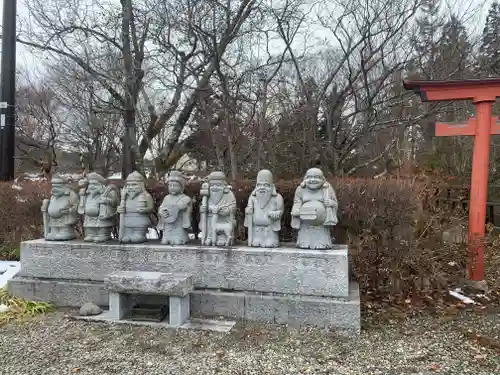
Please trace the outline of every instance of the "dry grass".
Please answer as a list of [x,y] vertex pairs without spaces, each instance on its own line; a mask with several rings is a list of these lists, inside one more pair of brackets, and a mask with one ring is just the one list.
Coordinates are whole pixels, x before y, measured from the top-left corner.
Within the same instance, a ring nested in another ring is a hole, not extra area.
[[2,288],[0,291],[0,305],[5,305],[9,308],[7,312],[0,313],[0,327],[10,322],[22,320],[32,317],[39,314],[44,314],[54,310],[54,306],[48,303],[42,302],[28,301],[13,297],[9,295],[6,288]]

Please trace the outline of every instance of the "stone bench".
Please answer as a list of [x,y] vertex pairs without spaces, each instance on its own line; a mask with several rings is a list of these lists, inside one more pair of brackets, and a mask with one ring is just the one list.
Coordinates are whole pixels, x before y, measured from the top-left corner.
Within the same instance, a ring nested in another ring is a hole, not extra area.
[[131,295],[157,295],[168,296],[169,314],[169,324],[173,326],[179,326],[185,323],[189,319],[190,313],[190,298],[189,294],[193,289],[193,278],[190,274],[174,273],[148,272],[122,271],[109,274],[104,281],[109,293],[109,301],[110,313],[113,319],[120,320],[132,309]]

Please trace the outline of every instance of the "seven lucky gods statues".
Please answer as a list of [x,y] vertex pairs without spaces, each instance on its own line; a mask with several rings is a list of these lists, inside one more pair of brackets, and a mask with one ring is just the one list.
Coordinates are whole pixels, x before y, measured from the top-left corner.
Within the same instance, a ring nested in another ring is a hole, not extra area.
[[[103,242],[110,240],[113,226],[119,224],[118,240],[122,243],[141,243],[146,241],[148,229],[154,225],[153,211],[154,207],[153,198],[146,190],[144,177],[136,171],[128,176],[121,192],[112,184],[107,184],[105,178],[94,172],[79,182],[80,190],[78,195],[70,188],[67,181],[57,176],[52,179],[52,197],[43,201],[44,236],[46,240],[60,241],[76,239],[74,228],[78,220],[78,214],[83,215],[85,234],[84,241]],[[297,247],[307,249],[332,249],[331,227],[338,223],[337,215],[338,203],[334,190],[326,180],[321,170],[317,168],[311,168],[307,172],[302,182],[296,190],[291,215],[291,226],[298,230]],[[224,173],[216,170],[209,175],[200,192],[202,198],[200,210],[201,244],[207,246],[230,246],[234,244],[234,232],[236,225],[236,200]],[[258,174],[255,188],[249,198],[245,213],[244,226],[248,228],[248,246],[271,248],[279,246],[279,233],[284,210],[284,201],[276,189],[272,173],[268,170],[261,170]],[[172,171],[167,180],[168,193],[159,207],[157,228],[163,232],[161,243],[167,245],[184,245],[189,239],[193,201],[184,191],[186,181],[180,172]]]

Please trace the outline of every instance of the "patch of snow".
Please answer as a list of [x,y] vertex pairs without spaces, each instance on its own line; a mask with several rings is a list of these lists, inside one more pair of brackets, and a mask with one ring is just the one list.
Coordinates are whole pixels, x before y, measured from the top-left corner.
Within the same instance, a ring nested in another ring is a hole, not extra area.
[[475,301],[468,297],[460,293],[462,291],[459,289],[455,289],[455,291],[449,291],[449,294],[458,299],[462,301],[463,303],[468,304],[475,304]]
[[14,184],[10,187],[13,189],[18,191],[22,191],[23,190],[22,186],[21,186],[17,184]]
[[121,173],[115,173],[110,176],[106,178],[109,180],[121,180]]
[[9,308],[9,307],[3,304],[0,304],[0,314],[3,313],[4,313],[8,312]]
[[20,270],[21,266],[20,262],[12,261],[0,261],[0,288],[2,288],[7,285],[7,282],[15,276]]
[[149,240],[157,240],[159,239],[158,232],[153,228],[149,228],[146,237]]

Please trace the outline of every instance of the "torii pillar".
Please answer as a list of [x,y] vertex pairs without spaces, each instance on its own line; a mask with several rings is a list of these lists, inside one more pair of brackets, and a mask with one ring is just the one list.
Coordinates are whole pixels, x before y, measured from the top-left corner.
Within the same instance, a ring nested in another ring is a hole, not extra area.
[[440,136],[459,135],[467,135],[474,136],[474,141],[471,186],[470,193],[468,247],[469,251],[468,278],[473,281],[484,281],[484,253],[486,217],[486,208],[488,184],[488,171],[491,134],[498,134],[496,123],[496,119],[492,118],[492,105],[500,95],[500,79],[496,78],[480,79],[454,81],[404,81],[404,89],[411,90],[420,95],[423,102],[432,101],[470,100],[476,105],[476,117],[469,120],[468,124],[460,125],[436,124],[436,135]]

